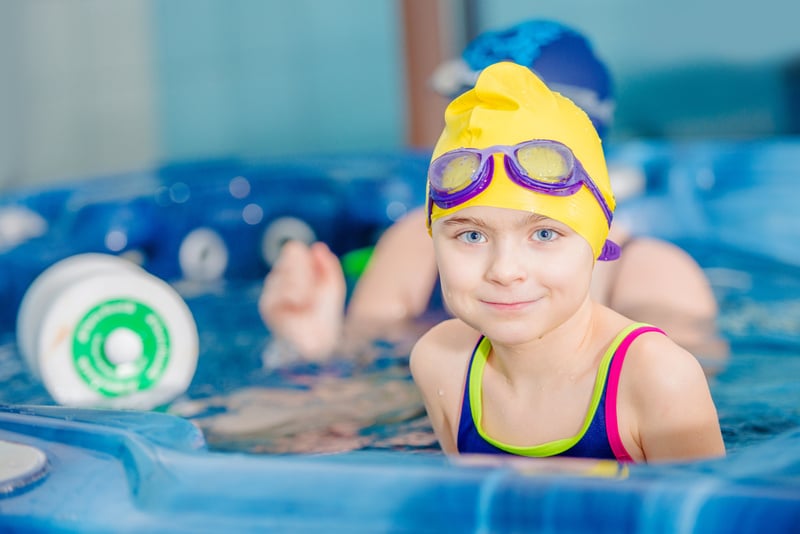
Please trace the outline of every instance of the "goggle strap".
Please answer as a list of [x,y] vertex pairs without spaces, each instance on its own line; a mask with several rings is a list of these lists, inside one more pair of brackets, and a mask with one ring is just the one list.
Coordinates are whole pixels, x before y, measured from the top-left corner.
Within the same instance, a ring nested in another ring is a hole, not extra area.
[[606,240],[604,244],[601,252],[597,259],[599,261],[613,261],[618,259],[621,255],[621,247],[617,244],[610,240]]
[[591,178],[581,166],[582,174],[588,178],[583,180],[583,184],[593,193],[605,216],[609,227],[610,227],[613,219],[613,213],[611,210],[602,193]]

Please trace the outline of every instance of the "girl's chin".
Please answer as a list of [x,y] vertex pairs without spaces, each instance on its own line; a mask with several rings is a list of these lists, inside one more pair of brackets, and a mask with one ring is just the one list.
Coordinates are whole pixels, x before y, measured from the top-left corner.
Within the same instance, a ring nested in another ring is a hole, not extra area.
[[540,338],[543,332],[538,332],[538,330],[530,327],[511,325],[492,325],[481,330],[485,336],[489,338],[495,344],[501,344],[507,346],[519,346],[528,344],[534,342]]

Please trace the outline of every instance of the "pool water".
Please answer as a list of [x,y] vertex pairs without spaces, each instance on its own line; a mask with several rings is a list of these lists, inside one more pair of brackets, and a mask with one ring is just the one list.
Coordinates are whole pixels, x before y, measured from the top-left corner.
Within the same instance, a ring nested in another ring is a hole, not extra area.
[[[438,446],[409,373],[406,354],[412,340],[405,345],[376,342],[369,354],[340,356],[325,364],[291,363],[280,369],[264,369],[261,357],[271,338],[255,311],[261,288],[261,280],[220,282],[214,287],[185,283],[176,285],[192,309],[200,331],[202,348],[198,369],[189,390],[164,410],[192,420],[202,429],[211,450],[257,453],[326,453],[359,450],[400,450],[436,454]],[[705,268],[720,303],[719,329],[722,336],[731,343],[731,355],[722,370],[709,378],[728,452],[737,451],[800,426],[800,330],[800,272],[792,266],[736,251],[704,246],[692,251],[692,242],[683,244]],[[14,337],[6,334],[0,347],[0,403],[54,404],[42,385],[31,376],[17,352]],[[420,329],[446,315],[434,310],[421,322]]]
[[731,342],[732,353],[724,371],[711,380],[712,393],[717,405],[724,437],[729,451],[739,450],[800,426],[800,382],[795,379],[800,374],[800,271],[796,267],[737,252],[711,252],[707,248],[705,253],[696,252],[696,256],[707,265],[706,271],[715,289],[720,305],[719,327],[724,337]]

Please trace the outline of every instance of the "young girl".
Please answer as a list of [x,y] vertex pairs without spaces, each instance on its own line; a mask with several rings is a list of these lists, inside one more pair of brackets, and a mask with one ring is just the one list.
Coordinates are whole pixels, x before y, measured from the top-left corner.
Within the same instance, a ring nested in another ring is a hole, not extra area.
[[596,260],[615,260],[620,251],[607,237],[615,204],[599,138],[586,115],[569,100],[553,92],[527,68],[506,61],[484,69],[474,88],[451,102],[445,114],[446,126],[434,150],[428,177],[428,217],[444,298],[455,319],[439,324],[422,337],[411,352],[411,370],[442,448],[447,453],[506,453],[530,456],[563,455],[645,462],[719,457],[725,453],[716,411],[702,368],[695,357],[669,339],[660,329],[633,321],[591,300],[590,284]]

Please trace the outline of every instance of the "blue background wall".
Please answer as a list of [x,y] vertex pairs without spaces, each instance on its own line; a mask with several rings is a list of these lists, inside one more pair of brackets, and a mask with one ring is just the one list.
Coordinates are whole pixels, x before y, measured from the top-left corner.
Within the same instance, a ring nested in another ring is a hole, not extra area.
[[[263,157],[311,152],[396,149],[404,146],[407,130],[400,0],[121,0],[0,0],[0,188],[150,167],[165,161],[224,156]],[[464,5],[474,6],[475,31],[501,27],[528,17],[555,17],[585,32],[611,68],[617,83],[618,111],[614,137],[747,137],[797,133],[800,41],[795,22],[800,19],[800,4],[792,0],[765,0],[733,6],[724,0],[676,0],[666,3],[649,0],[473,0],[416,0],[440,2],[443,25],[463,20]]]

